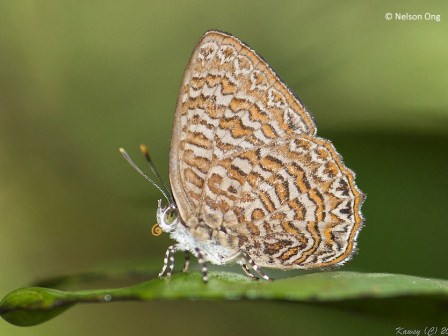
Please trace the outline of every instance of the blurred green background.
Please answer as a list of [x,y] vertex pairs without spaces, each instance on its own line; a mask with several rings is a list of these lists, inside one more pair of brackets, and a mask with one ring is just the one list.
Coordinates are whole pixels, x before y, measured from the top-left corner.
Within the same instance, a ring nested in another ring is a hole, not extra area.
[[[318,135],[331,139],[345,159],[346,164],[356,172],[359,186],[368,196],[363,208],[367,222],[359,237],[359,254],[341,270],[402,273],[448,279],[448,269],[446,261],[448,166],[448,3],[444,1],[243,1],[233,0],[223,1],[13,1],[1,0],[0,5],[0,261],[0,296],[35,279],[79,272],[110,264],[143,261],[159,263],[170,241],[165,235],[155,239],[150,234],[159,193],[134,172],[121,157],[116,148],[123,145],[142,166],[138,145],[146,142],[163,176],[167,176],[171,124],[182,74],[195,43],[206,30],[215,28],[234,34],[260,53],[311,111],[318,125]],[[0,321],[0,335],[146,335],[159,333],[178,335],[281,334],[302,335],[394,335],[396,327],[422,328],[426,326],[408,320],[364,315],[360,313],[327,307],[273,302],[184,302],[129,303],[78,306],[54,320],[33,328],[17,328]],[[440,14],[441,21],[386,21],[384,15],[388,13]]]

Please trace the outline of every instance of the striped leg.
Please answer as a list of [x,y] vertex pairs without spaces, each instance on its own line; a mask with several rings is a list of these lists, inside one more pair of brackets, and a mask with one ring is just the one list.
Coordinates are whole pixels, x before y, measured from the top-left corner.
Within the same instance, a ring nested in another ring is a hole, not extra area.
[[262,271],[260,267],[257,266],[247,253],[243,253],[244,262],[249,264],[256,273],[262,278],[266,280],[274,280],[271,278]]
[[249,270],[244,260],[243,260],[241,264],[243,270],[247,276],[254,280],[259,280],[259,278],[253,275]]
[[162,269],[158,276],[161,277],[165,276],[170,277],[172,273],[174,266],[174,253],[176,252],[177,246],[178,245],[170,245],[165,254],[164,260],[164,264]]
[[195,248],[195,255],[201,268],[202,278],[204,283],[207,283],[208,281],[208,269],[206,265],[205,260],[202,253],[199,249],[200,248]]
[[183,272],[188,272],[189,265],[190,261],[190,253],[189,251],[185,251],[185,258],[184,263]]

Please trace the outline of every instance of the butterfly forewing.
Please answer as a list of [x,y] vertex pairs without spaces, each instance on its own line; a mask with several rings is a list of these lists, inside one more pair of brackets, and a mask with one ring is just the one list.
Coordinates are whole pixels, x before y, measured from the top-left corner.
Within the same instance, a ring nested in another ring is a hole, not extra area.
[[221,245],[246,252],[261,266],[284,268],[306,268],[326,266],[339,263],[350,255],[362,219],[359,212],[362,195],[353,183],[353,173],[344,166],[339,156],[328,142],[314,137],[316,129],[313,120],[296,97],[292,94],[263,60],[253,51],[233,36],[213,31],[205,34],[195,48],[183,78],[174,123],[170,156],[170,179],[173,192],[182,220],[193,232],[199,227],[206,231],[206,237]]

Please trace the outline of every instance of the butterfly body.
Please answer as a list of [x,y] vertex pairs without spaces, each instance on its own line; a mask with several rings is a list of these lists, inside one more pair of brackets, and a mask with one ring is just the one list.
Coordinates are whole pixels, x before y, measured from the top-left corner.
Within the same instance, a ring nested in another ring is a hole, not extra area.
[[169,233],[171,238],[177,242],[176,246],[176,250],[183,251],[187,251],[195,254],[196,249],[202,252],[204,260],[216,265],[222,265],[233,261],[234,257],[238,255],[238,250],[230,248],[231,247],[220,245],[215,239],[210,239],[210,235],[203,230],[201,235],[199,232],[201,230],[195,230],[193,225],[186,226],[178,217],[171,223],[167,222],[164,215],[166,211],[170,211],[170,205],[164,207],[160,201],[157,213],[157,220],[159,225],[165,232]]

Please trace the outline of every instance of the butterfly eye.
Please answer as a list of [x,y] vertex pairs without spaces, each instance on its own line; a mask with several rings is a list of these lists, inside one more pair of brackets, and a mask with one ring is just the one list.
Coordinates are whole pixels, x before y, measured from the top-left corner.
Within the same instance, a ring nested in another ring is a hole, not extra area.
[[165,213],[164,218],[164,220],[166,224],[171,224],[177,219],[178,215],[177,211],[174,209],[170,209]]

